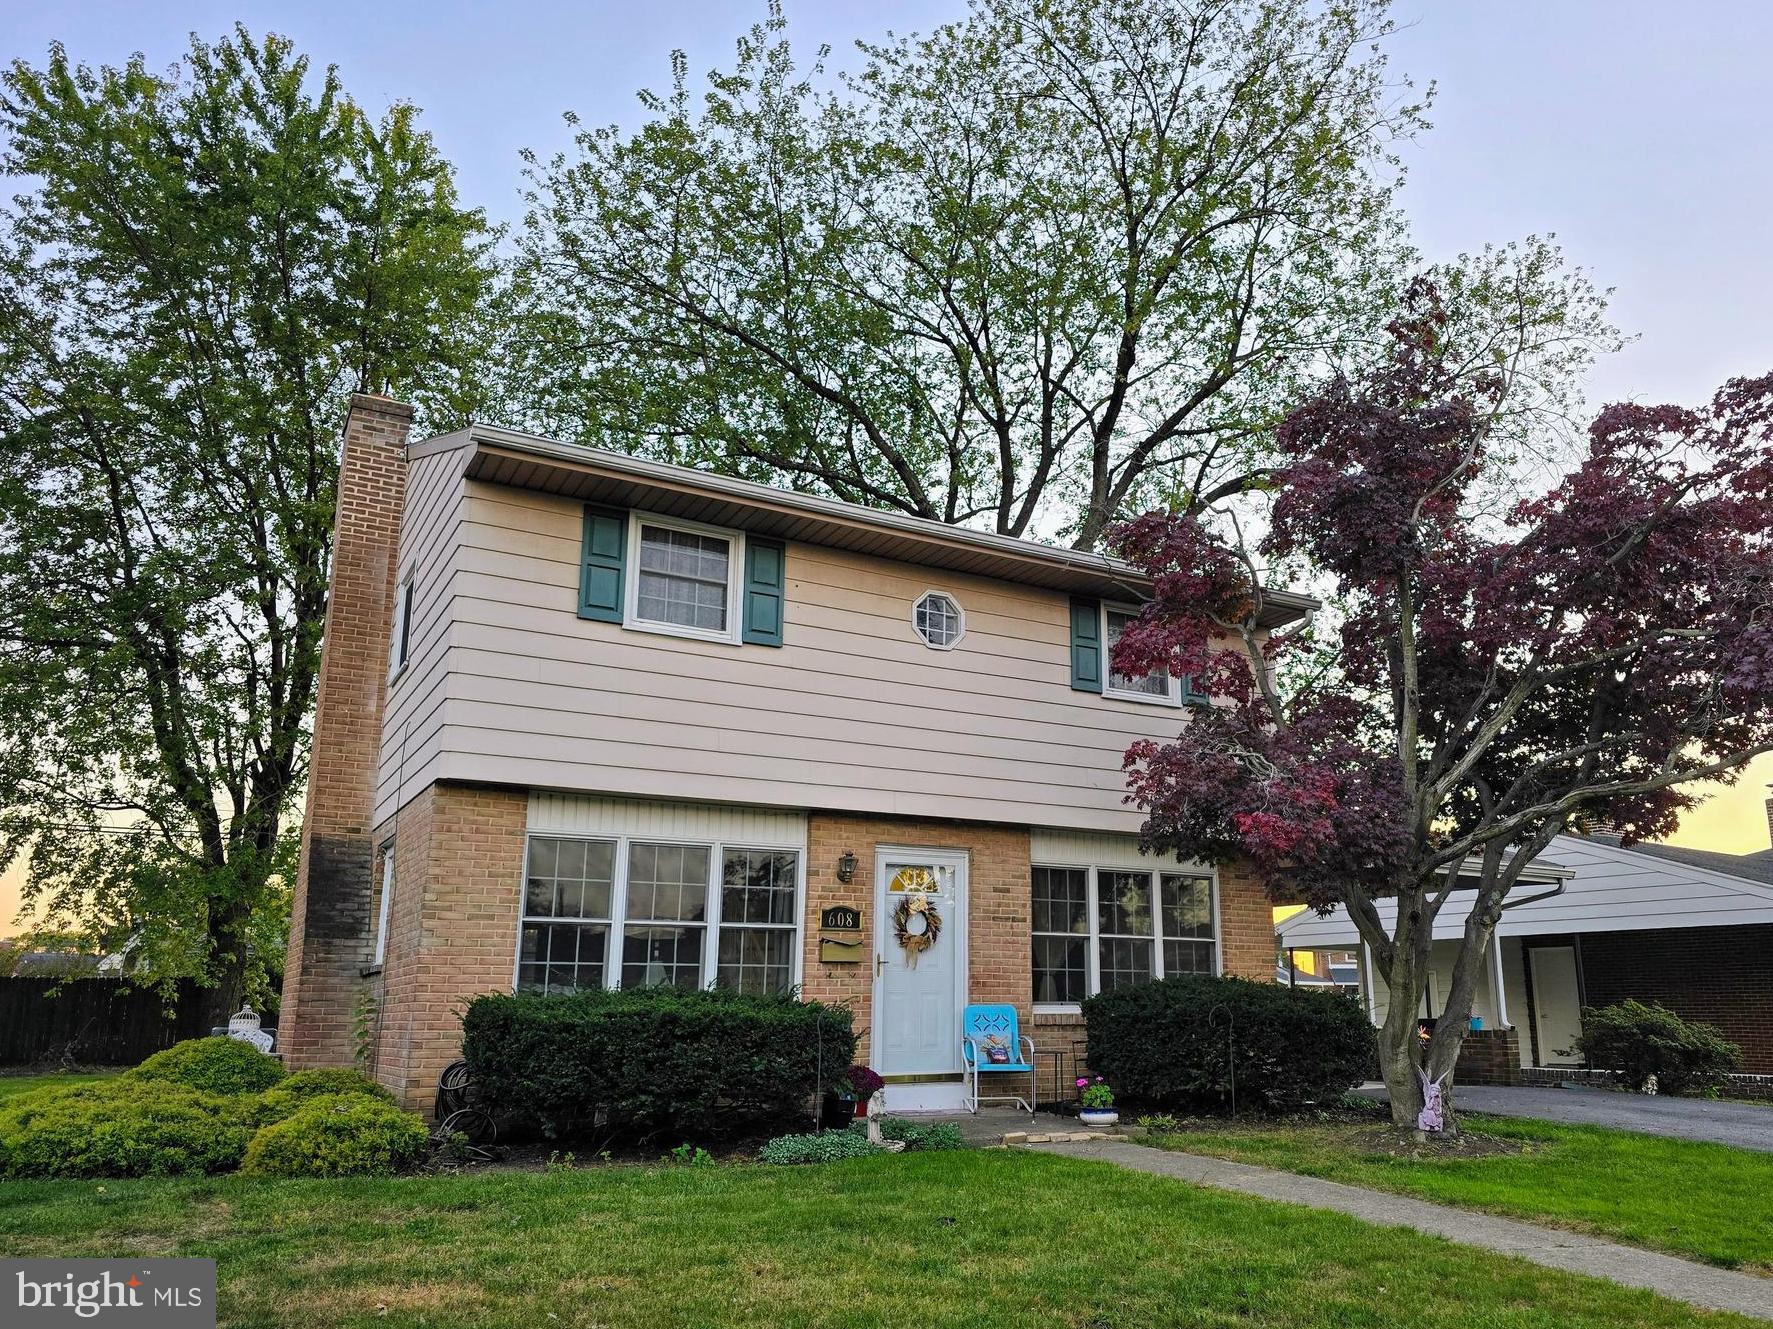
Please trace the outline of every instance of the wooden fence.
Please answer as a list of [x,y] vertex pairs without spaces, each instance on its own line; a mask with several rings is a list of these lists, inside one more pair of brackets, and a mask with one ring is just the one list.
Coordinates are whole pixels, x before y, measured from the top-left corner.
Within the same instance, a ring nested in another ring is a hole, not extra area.
[[134,987],[116,978],[0,977],[0,1067],[70,1062],[94,1065],[130,1065],[180,1040],[202,1036],[200,991],[193,984],[181,984],[170,1012],[160,991]]

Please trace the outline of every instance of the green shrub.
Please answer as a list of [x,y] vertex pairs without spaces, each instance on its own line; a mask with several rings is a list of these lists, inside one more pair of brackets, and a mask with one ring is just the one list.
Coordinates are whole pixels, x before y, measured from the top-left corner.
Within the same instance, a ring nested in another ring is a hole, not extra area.
[[[950,1122],[934,1123],[919,1123],[891,1116],[882,1116],[877,1119],[881,1134],[885,1140],[905,1143],[907,1152],[961,1149],[966,1146],[960,1126]],[[854,1129],[866,1132],[865,1123],[859,1123]]]
[[1583,1027],[1575,1049],[1591,1067],[1611,1071],[1632,1089],[1642,1091],[1651,1075],[1656,1075],[1659,1092],[1678,1094],[1702,1092],[1717,1087],[1741,1062],[1741,1049],[1725,1039],[1713,1025],[1685,1020],[1662,1006],[1629,999],[1608,1007],[1583,1009]]
[[260,1128],[247,1145],[241,1172],[252,1175],[288,1177],[385,1176],[407,1168],[419,1158],[430,1135],[420,1118],[378,1098],[360,1093],[315,1097],[285,1119]]
[[243,1041],[219,1036],[182,1042],[149,1057],[128,1074],[133,1077],[179,1084],[208,1093],[227,1095],[253,1094],[268,1089],[285,1077],[285,1069],[277,1058],[260,1052]]
[[798,1164],[821,1163],[881,1153],[881,1147],[870,1142],[862,1132],[852,1129],[827,1131],[821,1134],[784,1135],[771,1140],[759,1151],[759,1161],[771,1164]]
[[97,1083],[47,1088],[23,1095],[0,1107],[0,1175],[15,1177],[135,1177],[228,1171],[238,1165],[252,1131],[240,1099],[204,1093],[180,1085],[121,1078]]
[[855,1040],[848,1008],[776,997],[652,988],[553,995],[527,994],[482,996],[471,1003],[464,1017],[464,1055],[471,1069],[482,1107],[510,1121],[534,1124],[553,1137],[597,1125],[614,1133],[696,1139],[800,1115],[845,1077],[854,1059]]
[[355,1070],[344,1068],[319,1068],[294,1073],[256,1097],[253,1109],[254,1120],[261,1126],[283,1120],[318,1096],[363,1095],[393,1104],[395,1098],[389,1090]]
[[1125,1100],[1162,1109],[1192,1113],[1224,1113],[1231,1107],[1231,1082],[1227,1043],[1234,1051],[1238,1108],[1292,1113],[1309,1104],[1330,1102],[1365,1077],[1375,1058],[1375,1034],[1358,1001],[1351,996],[1240,979],[1189,976],[1112,990],[1085,1001],[1088,1064]]

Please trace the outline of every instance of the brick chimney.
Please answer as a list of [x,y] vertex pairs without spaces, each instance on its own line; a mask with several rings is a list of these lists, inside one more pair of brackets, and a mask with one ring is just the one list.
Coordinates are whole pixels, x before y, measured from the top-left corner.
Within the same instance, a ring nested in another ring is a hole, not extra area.
[[398,568],[398,546],[407,475],[405,447],[413,414],[411,406],[381,396],[353,394],[345,427],[338,483],[331,571],[297,880],[294,893],[279,1029],[279,1048],[292,1068],[350,1065],[352,1058],[352,1013],[372,949],[372,818]]

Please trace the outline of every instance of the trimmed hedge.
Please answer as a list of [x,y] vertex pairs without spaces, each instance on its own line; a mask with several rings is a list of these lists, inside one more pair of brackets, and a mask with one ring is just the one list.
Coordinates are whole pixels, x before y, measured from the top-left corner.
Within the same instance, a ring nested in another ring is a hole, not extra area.
[[243,1041],[222,1036],[184,1041],[149,1057],[128,1074],[132,1077],[174,1083],[208,1093],[227,1095],[253,1094],[267,1089],[285,1078],[286,1070],[277,1058],[260,1052]]
[[1656,1076],[1660,1093],[1677,1094],[1701,1092],[1718,1087],[1741,1061],[1741,1047],[1724,1039],[1718,1029],[1709,1024],[1688,1021],[1664,1007],[1629,999],[1611,1006],[1582,1010],[1582,1032],[1576,1041],[1576,1051],[1594,1068],[1612,1071],[1633,1090],[1643,1091],[1651,1074]]
[[317,1068],[294,1073],[259,1095],[254,1106],[254,1119],[262,1126],[282,1121],[319,1096],[361,1095],[391,1104],[395,1102],[393,1094],[383,1086],[354,1070],[346,1068]]
[[847,1007],[725,992],[651,988],[549,995],[528,993],[475,998],[465,1013],[463,1050],[484,1108],[511,1121],[535,1125],[553,1137],[598,1125],[620,1134],[671,1133],[676,1139],[728,1134],[741,1127],[806,1115],[821,1093],[841,1083],[854,1060],[856,1039]]
[[1119,1097],[1132,1103],[1192,1113],[1224,1113],[1231,1107],[1227,1021],[1233,1025],[1238,1109],[1256,1108],[1281,1114],[1332,1100],[1365,1078],[1376,1057],[1375,1034],[1358,1001],[1351,996],[1234,978],[1187,976],[1118,989],[1084,1001],[1089,1067],[1107,1080]]
[[284,1119],[259,1130],[247,1145],[240,1171],[244,1174],[283,1177],[388,1176],[409,1166],[419,1158],[430,1136],[420,1118],[376,1097],[356,1092],[313,1098]]
[[204,1093],[181,1085],[121,1078],[104,1082],[42,1089],[21,1096],[0,1108],[0,1176],[80,1178],[154,1176],[231,1171],[242,1159],[252,1130],[246,1105],[238,1098]]

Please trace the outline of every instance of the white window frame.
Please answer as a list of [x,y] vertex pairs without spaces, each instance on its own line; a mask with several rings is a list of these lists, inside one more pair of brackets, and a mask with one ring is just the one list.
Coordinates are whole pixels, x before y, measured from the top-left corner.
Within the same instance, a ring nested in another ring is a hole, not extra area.
[[396,842],[390,839],[382,848],[381,892],[378,907],[378,920],[373,952],[372,966],[379,967],[384,966],[391,913],[391,905],[395,880]]
[[[1209,883],[1212,924],[1212,976],[1223,976],[1223,937],[1218,873],[1213,870],[1196,870],[1172,864],[1143,866],[1043,860],[1031,864],[1031,868],[1083,870],[1086,874],[1086,904],[1088,928],[1081,936],[1086,940],[1086,998],[1100,994],[1100,949],[1101,939],[1098,884],[1099,873],[1142,873],[1151,877],[1153,896],[1153,932],[1149,939],[1153,948],[1153,982],[1166,977],[1164,967],[1161,895],[1161,879],[1165,874],[1203,879]],[[1081,1014],[1081,1003],[1037,1003],[1032,1005],[1036,1014]],[[1198,938],[1178,938],[1191,941],[1205,940]],[[1031,962],[1029,980],[1033,979]]]
[[723,925],[721,879],[724,856],[729,851],[747,851],[772,854],[791,853],[796,859],[792,923],[788,925],[733,923],[735,927],[758,928],[773,926],[792,935],[789,990],[798,990],[804,980],[804,954],[807,848],[799,843],[774,844],[749,838],[716,840],[645,834],[560,833],[542,830],[526,833],[518,899],[518,926],[512,974],[512,988],[517,991],[522,967],[523,929],[526,924],[605,922],[527,913],[528,864],[531,842],[536,839],[614,843],[608,942],[604,966],[604,987],[612,991],[621,987],[622,953],[628,921],[627,894],[631,844],[665,845],[709,850],[708,915],[699,925],[704,929],[700,989],[712,988],[718,981],[720,931]]
[[410,569],[398,583],[391,627],[389,675],[391,679],[403,673],[411,658],[411,635],[414,592],[414,573]]
[[[722,644],[741,645],[742,624],[741,620],[743,583],[745,572],[745,534],[740,531],[638,510],[630,510],[624,574],[624,603],[623,626],[630,629]],[[726,615],[727,631],[720,632],[641,618],[638,609],[642,530],[644,525],[724,539],[729,545]]]
[[1102,657],[1102,695],[1113,699],[1178,708],[1182,706],[1181,680],[1167,668],[1163,671],[1166,682],[1166,691],[1162,695],[1119,689],[1114,686],[1114,673],[1111,662],[1112,645],[1109,633],[1108,617],[1111,612],[1137,617],[1142,611],[1142,606],[1125,603],[1104,601],[1100,607],[1100,637]]
[[[951,591],[930,587],[922,591],[912,602],[909,621],[915,638],[929,650],[950,651],[956,648],[965,637],[968,629],[967,614],[960,598]],[[959,621],[959,630],[951,641],[944,644],[938,644],[930,641],[924,636],[917,623],[918,610],[926,598],[939,595],[951,604]]]

